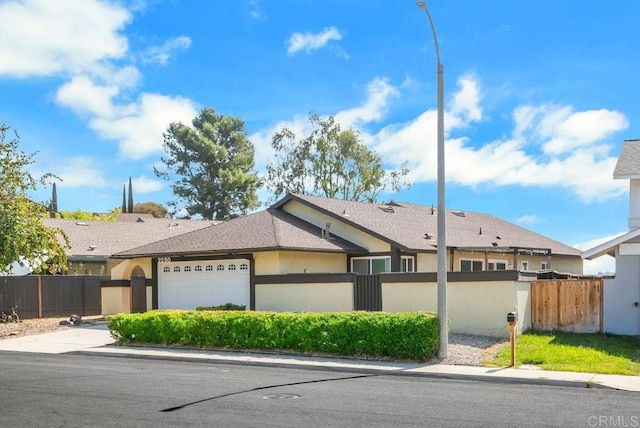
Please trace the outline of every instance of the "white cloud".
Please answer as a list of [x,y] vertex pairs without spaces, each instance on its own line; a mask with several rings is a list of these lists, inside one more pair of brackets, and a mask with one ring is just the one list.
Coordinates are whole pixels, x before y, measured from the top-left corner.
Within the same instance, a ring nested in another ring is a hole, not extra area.
[[156,63],[162,65],[166,65],[172,55],[177,51],[188,49],[191,45],[191,39],[185,35],[167,40],[163,45],[150,47],[142,54],[143,61],[147,63]]
[[524,215],[515,220],[517,221],[516,222],[520,224],[531,224],[535,223],[539,221],[538,217],[535,215]]
[[97,85],[86,75],[79,75],[74,77],[68,82],[61,86],[58,90],[55,98],[57,103],[69,107],[77,114],[88,114],[102,116],[111,116],[113,112],[112,98],[119,93],[119,89],[117,85],[101,86]]
[[[320,32],[315,34],[310,32],[302,33],[297,32],[292,34],[286,42],[288,55],[292,55],[300,51],[305,51],[306,53],[310,53],[325,46],[333,40],[341,40],[343,36],[339,30],[335,27],[327,27]],[[344,52],[341,54],[345,55]]]
[[70,157],[64,156],[64,162],[56,163],[55,169],[56,173],[62,181],[58,183],[58,187],[83,187],[104,188],[108,186],[107,180],[106,180],[98,159],[87,156],[74,156]]
[[[628,126],[626,118],[619,112],[605,110],[574,112],[573,106],[522,106],[514,109],[514,127],[511,137],[497,139],[490,142],[473,144],[469,137],[463,136],[452,138],[451,134],[460,132],[482,118],[479,82],[476,76],[469,74],[461,77],[458,83],[458,91],[453,94],[449,109],[445,112],[446,152],[446,171],[447,181],[469,186],[484,184],[496,186],[521,186],[560,187],[576,195],[585,202],[603,201],[624,194],[627,189],[626,183],[615,181],[611,177],[617,158],[610,155],[611,145],[601,140]],[[411,171],[409,178],[416,182],[436,180],[437,167],[437,117],[435,110],[428,110],[410,122],[386,126],[372,137],[374,148],[393,166],[398,166],[408,160]],[[586,134],[580,127],[585,121],[589,121]]]
[[163,182],[143,176],[132,179],[132,184],[135,194],[144,194],[154,192],[161,190],[164,186]]
[[374,78],[367,86],[367,97],[365,102],[362,106],[338,112],[335,116],[336,120],[344,127],[348,127],[360,123],[367,123],[381,120],[386,112],[389,101],[392,98],[398,97],[400,93],[394,86],[390,84],[387,78]]
[[173,97],[155,94],[143,93],[136,102],[126,106],[123,110],[126,113],[115,117],[96,117],[90,121],[90,126],[99,133],[102,138],[118,140],[120,145],[120,151],[126,157],[133,159],[139,159],[151,154],[162,151],[163,134],[172,122],[181,122],[185,124],[190,124],[197,113],[194,103],[188,99],[180,97]]
[[94,0],[86,0],[79,2],[75,0],[23,0],[0,3],[0,16],[4,17],[0,30],[0,74],[22,77],[48,75],[56,73],[76,72],[84,69],[101,60],[112,58],[121,58],[127,50],[127,39],[118,33],[131,19],[130,13],[120,5]]

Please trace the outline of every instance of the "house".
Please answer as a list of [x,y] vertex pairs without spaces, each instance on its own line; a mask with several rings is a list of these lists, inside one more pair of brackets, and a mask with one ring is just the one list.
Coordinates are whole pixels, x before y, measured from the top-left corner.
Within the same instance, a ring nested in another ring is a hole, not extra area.
[[[275,276],[289,276],[287,282],[330,282],[349,286],[332,288],[329,294],[344,293],[346,300],[352,291],[349,274],[372,275],[385,272],[436,272],[437,212],[433,207],[393,202],[385,205],[330,199],[305,195],[289,194],[266,210],[170,238],[115,253],[112,277],[114,281],[125,279],[136,268],[152,280],[152,308],[175,308],[192,309],[198,306],[211,306],[231,302],[259,309],[277,307],[266,304],[267,296],[257,298],[256,283],[267,284]],[[463,211],[447,211],[447,263],[449,271],[463,274],[481,271],[507,271],[551,269],[578,274],[582,274],[582,260],[578,250],[488,214]],[[316,295],[307,293],[304,298],[308,301],[319,300],[327,296],[326,290]],[[294,299],[296,287],[288,287],[286,299]],[[353,310],[349,304],[332,308]]]
[[114,262],[110,260],[111,255],[131,248],[190,232],[210,226],[214,222],[206,221],[163,219],[157,219],[150,215],[144,214],[120,214],[116,222],[73,220],[69,219],[49,218],[44,219],[44,223],[48,226],[63,230],[69,239],[71,248],[67,250],[68,268],[66,275],[110,275]]
[[626,140],[623,146],[613,174],[614,179],[629,179],[630,193],[630,207],[628,223],[629,232],[586,251],[582,252],[582,258],[590,260],[608,254],[615,257],[616,268],[614,277],[605,279],[604,285],[603,310],[603,331],[623,335],[640,335],[640,196],[640,140]]

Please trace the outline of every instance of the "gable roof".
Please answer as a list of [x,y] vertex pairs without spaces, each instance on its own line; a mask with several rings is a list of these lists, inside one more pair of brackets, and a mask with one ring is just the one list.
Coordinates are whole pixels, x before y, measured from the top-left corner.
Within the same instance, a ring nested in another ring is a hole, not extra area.
[[640,178],[640,139],[636,139],[634,140],[625,140],[613,174],[615,179],[636,179]]
[[68,259],[107,258],[113,254],[149,243],[208,227],[215,223],[209,221],[145,218],[144,221],[118,221],[114,222],[94,221],[84,221],[64,219],[54,219],[48,218],[43,220],[47,226],[61,229],[67,234],[71,247],[67,252]]
[[[392,203],[387,205],[331,199],[306,195],[290,194],[275,204],[274,208],[286,209],[286,204],[292,201],[297,201],[392,244],[406,251],[433,251],[437,244],[437,209],[430,207],[405,203]],[[551,254],[579,256],[579,250],[488,214],[466,211],[447,210],[447,247],[462,249],[485,249],[493,251],[512,251],[516,249],[539,250],[549,250]]]
[[584,259],[592,260],[601,256],[608,254],[615,257],[615,250],[617,246],[621,244],[634,239],[640,237],[640,228],[633,230],[629,232],[618,236],[610,240],[590,249],[585,251],[581,253],[581,257]]
[[332,236],[328,239],[323,237],[321,229],[287,213],[279,210],[270,209],[238,218],[203,229],[135,248],[115,254],[115,258],[126,258],[148,256],[209,254],[214,253],[224,254],[231,253],[260,251],[276,249],[283,250],[312,251],[344,253],[367,253],[365,249],[336,236]]

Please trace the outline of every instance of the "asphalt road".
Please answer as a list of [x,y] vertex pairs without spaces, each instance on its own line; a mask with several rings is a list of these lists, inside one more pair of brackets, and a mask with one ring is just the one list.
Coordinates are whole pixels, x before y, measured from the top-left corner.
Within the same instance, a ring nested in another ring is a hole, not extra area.
[[613,390],[524,385],[504,383],[446,380],[432,378],[260,367],[69,355],[27,354],[0,352],[0,422],[7,427],[168,427],[191,426],[236,427],[537,427],[546,426],[569,427],[640,427],[640,394]]

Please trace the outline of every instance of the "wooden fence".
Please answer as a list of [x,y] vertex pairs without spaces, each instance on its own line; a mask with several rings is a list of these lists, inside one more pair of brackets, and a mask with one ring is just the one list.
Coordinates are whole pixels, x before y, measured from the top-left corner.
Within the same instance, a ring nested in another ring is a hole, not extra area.
[[554,330],[577,333],[602,333],[603,297],[603,279],[566,279],[564,280],[554,280],[532,281],[531,286],[531,315],[532,329],[545,331]]
[[46,276],[31,275],[27,276],[12,276],[0,277],[0,310],[6,313],[16,306],[20,318],[68,317],[73,314],[84,316],[101,315],[101,281],[110,278],[103,276]]

